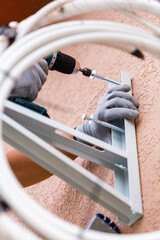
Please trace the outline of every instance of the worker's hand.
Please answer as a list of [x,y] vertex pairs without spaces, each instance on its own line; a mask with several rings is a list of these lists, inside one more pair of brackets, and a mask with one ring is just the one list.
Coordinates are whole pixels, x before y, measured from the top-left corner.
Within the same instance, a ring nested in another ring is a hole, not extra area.
[[[98,104],[98,106],[93,116],[94,119],[97,119],[105,122],[109,122],[109,123],[114,120],[121,118],[124,118],[134,120],[139,117],[138,107],[138,103],[136,99],[128,93],[130,90],[130,86],[128,85],[120,85],[109,89],[105,94],[100,100]],[[111,138],[110,129],[101,125],[97,123],[93,122],[90,124],[89,122],[85,122],[85,123],[78,127],[77,130],[84,133],[111,144]]]
[[39,91],[40,91],[42,86],[45,82],[47,78],[48,71],[48,67],[47,62],[43,59],[42,59],[37,63],[33,65],[35,66],[30,67],[30,68],[23,72],[20,78],[14,87],[10,95],[10,97],[20,97],[28,100],[31,101],[35,100],[37,96]]

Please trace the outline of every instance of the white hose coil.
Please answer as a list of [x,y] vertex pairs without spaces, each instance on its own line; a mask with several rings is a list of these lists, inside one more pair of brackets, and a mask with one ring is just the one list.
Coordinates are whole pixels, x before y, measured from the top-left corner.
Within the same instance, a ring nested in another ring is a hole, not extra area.
[[[156,57],[160,58],[160,39],[151,33],[128,25],[115,23],[107,23],[103,21],[78,21],[62,23],[43,28],[23,37],[22,36],[32,29],[37,20],[35,19],[32,26],[32,17],[22,22],[22,26],[26,26],[25,31],[21,33],[21,25],[19,28],[19,40],[17,41],[3,53],[0,59],[0,120],[2,118],[4,102],[8,95],[16,80],[25,69],[29,67],[39,59],[46,56],[55,51],[64,47],[85,42],[91,42],[100,43],[115,47],[120,48],[128,52],[136,48],[148,52]],[[36,231],[43,235],[47,239],[66,239],[103,240],[114,240],[118,239],[129,240],[160,240],[160,231],[150,233],[119,235],[102,233],[94,231],[83,232],[79,227],[72,225],[48,212],[33,200],[25,193],[12,172],[7,162],[1,140],[0,149],[0,192],[2,196],[9,204],[16,213],[19,216]],[[98,1],[92,0],[92,7],[88,11],[102,10],[107,9],[117,9],[120,5],[122,10],[138,10],[149,11],[155,14],[160,14],[160,4],[156,1],[140,1],[136,0],[132,1],[110,1],[100,0]],[[84,4],[89,4],[90,0],[75,0],[65,4],[67,1],[58,1],[51,3],[55,8],[64,4],[65,10],[65,14],[61,14],[55,10],[52,15],[54,22],[69,16],[72,11],[72,16],[83,13]],[[50,10],[48,6],[41,10],[41,14],[45,16],[46,12]],[[2,140],[2,121],[0,121],[1,137]],[[134,32],[134,37],[130,34]],[[28,20],[29,25],[26,24]]]

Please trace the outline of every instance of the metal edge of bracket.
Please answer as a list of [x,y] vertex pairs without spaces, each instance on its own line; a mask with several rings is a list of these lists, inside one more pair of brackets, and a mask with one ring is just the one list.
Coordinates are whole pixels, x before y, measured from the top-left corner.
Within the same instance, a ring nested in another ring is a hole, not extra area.
[[[113,145],[118,147],[124,150],[126,150],[127,154],[127,166],[128,166],[127,170],[121,166],[117,166],[115,169],[115,188],[125,196],[129,198],[131,203],[132,213],[130,217],[128,225],[131,225],[141,217],[143,213],[142,206],[141,192],[140,183],[139,169],[138,162],[137,150],[136,141],[135,125],[134,121],[124,119],[125,134],[125,138],[124,139],[124,135],[113,130],[112,133],[113,141]],[[122,71],[121,74],[122,83],[127,84],[131,86],[131,79],[129,74],[125,72]],[[118,218],[118,222],[124,223],[122,219]],[[121,145],[117,139],[118,137],[121,141]],[[132,90],[130,92],[132,95]]]

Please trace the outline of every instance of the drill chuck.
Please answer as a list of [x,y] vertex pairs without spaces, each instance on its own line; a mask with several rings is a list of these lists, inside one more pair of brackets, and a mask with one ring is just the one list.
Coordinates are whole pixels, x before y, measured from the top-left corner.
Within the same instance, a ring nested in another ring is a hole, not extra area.
[[44,59],[47,61],[49,67],[49,71],[50,70],[52,71],[55,70],[62,73],[68,74],[72,74],[74,72],[76,64],[76,60],[72,57],[59,51],[50,56]]
[[81,69],[80,67],[79,71],[81,71],[84,76],[90,77],[92,73],[92,70],[88,68],[85,68]]

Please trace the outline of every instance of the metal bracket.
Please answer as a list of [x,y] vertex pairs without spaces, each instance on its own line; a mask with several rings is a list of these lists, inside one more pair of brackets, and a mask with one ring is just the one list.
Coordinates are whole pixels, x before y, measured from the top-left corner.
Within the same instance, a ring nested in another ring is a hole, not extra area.
[[[34,161],[52,173],[63,179],[65,181],[116,215],[123,224],[130,225],[142,216],[142,208],[139,176],[136,143],[135,129],[134,122],[124,120],[125,126],[125,137],[113,131],[112,140],[112,146],[106,143],[54,121],[8,101],[6,101],[5,108],[5,112],[3,115],[3,132],[4,140],[22,152]],[[103,181],[95,176],[85,169],[74,162],[65,155],[51,146],[52,145],[79,156],[80,156],[100,165],[111,169],[115,171],[115,189],[108,185]],[[91,145],[97,146],[98,149],[82,143],[75,141],[60,134],[59,131],[67,133],[83,140]],[[122,72],[122,82],[130,84],[130,79],[128,74]]]

